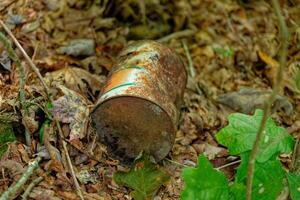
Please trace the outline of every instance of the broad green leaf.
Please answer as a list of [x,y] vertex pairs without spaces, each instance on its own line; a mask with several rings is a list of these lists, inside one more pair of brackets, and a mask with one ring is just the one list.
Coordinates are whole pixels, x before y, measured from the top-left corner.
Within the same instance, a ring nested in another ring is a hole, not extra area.
[[239,200],[246,199],[246,187],[245,185],[241,183],[235,182],[234,184],[233,182],[233,186],[232,184],[229,189],[230,189],[229,194],[230,192],[230,200]]
[[[275,156],[263,163],[257,162],[256,161],[253,181],[253,185],[252,200],[272,200],[276,199],[283,189],[284,186],[283,181],[285,177],[285,172],[282,168],[280,161],[275,158]],[[250,152],[246,152],[241,155],[242,162],[237,171],[235,179],[235,183],[243,184],[246,186],[247,177],[248,161]]]
[[[224,146],[228,147],[230,154],[235,155],[251,150],[255,140],[262,118],[263,114],[262,110],[257,109],[254,115],[252,116],[239,113],[234,113],[229,116],[229,124],[218,132],[216,136],[218,142]],[[292,151],[294,143],[293,139],[285,129],[276,125],[271,118],[268,118],[264,132],[264,136],[260,144],[260,147],[257,159],[257,161],[262,162],[266,161],[275,154],[276,155],[279,153],[288,153]]]
[[0,158],[5,154],[8,148],[8,144],[6,143],[11,142],[16,140],[16,139],[14,134],[12,125],[9,123],[1,123],[0,121]]
[[114,178],[117,184],[126,186],[133,189],[132,196],[133,196],[135,200],[149,200],[153,198],[153,196],[164,182],[166,182],[169,178],[169,176],[165,173],[157,168],[155,164],[151,163],[144,155],[140,160],[136,161],[134,168],[132,169],[128,172],[119,172],[115,173]]
[[217,200],[215,199],[225,200],[229,199],[228,183],[227,179],[223,173],[215,170],[209,161],[205,156],[201,155],[198,159],[198,168],[190,168],[184,169],[183,174],[183,178],[185,182],[185,187],[181,195],[181,200]]
[[292,200],[299,200],[300,198],[300,175],[295,173],[288,173],[287,176],[290,192],[290,193]]

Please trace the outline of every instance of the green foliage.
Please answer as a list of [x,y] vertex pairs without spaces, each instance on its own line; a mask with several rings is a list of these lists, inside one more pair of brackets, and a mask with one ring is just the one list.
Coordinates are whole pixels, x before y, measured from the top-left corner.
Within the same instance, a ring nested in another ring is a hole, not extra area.
[[219,47],[215,47],[214,49],[213,47],[214,52],[218,54],[221,58],[230,57],[232,57],[234,55],[234,51],[233,49],[229,47],[223,48]]
[[236,182],[235,182],[230,186],[229,190],[230,194],[230,198],[228,199],[233,200],[239,200],[246,199],[246,188],[245,184],[240,183]]
[[[241,200],[246,198],[246,187],[248,163],[251,150],[257,133],[259,128],[263,113],[262,110],[257,110],[253,116],[249,116],[244,114],[236,113],[229,116],[229,124],[218,132],[216,136],[218,142],[228,148],[231,155],[240,155],[241,159],[241,163],[236,173],[234,182],[228,186],[227,181],[224,175],[214,170],[212,166],[205,157],[199,155],[199,166],[195,169],[187,169],[183,171],[183,176],[186,186],[181,196],[184,200],[203,199]],[[258,156],[256,160],[254,173],[252,197],[253,200],[272,200],[277,198],[284,189],[284,182],[287,175],[290,186],[291,194],[293,199],[299,199],[300,183],[300,177],[293,174],[287,174],[283,169],[281,163],[277,158],[279,153],[290,153],[294,145],[294,139],[288,134],[286,130],[276,125],[271,118],[268,118],[265,130],[264,138],[261,142]],[[211,190],[206,190],[208,185]]]
[[209,161],[206,157],[202,155],[203,156],[199,156],[198,163],[198,168],[194,169],[195,168],[188,168],[183,171],[183,177],[186,185],[184,190],[181,195],[181,200],[203,200],[228,199],[229,194],[228,187],[228,182],[225,175],[219,171],[215,170]]
[[295,173],[288,173],[287,176],[290,192],[290,197],[291,195],[292,200],[299,200],[300,198],[300,175]]
[[45,127],[49,127],[51,121],[48,119],[46,119],[42,125],[39,131],[39,136],[41,145],[45,144],[44,143],[44,133]]
[[169,179],[169,176],[165,173],[157,168],[156,165],[149,161],[151,160],[145,156],[142,157],[142,158],[135,162],[135,166],[128,172],[119,172],[115,173],[114,178],[117,184],[126,186],[133,189],[132,195],[135,200],[141,200],[152,199],[153,196],[157,191],[161,185]]
[[[273,157],[268,161],[261,163],[256,161],[255,167],[253,183],[253,187],[252,198],[254,200],[260,200],[262,199],[267,200],[271,200],[275,199],[279,195],[283,188],[283,181],[285,177],[285,172],[282,168],[280,161],[275,158],[277,157]],[[235,179],[235,183],[243,184],[246,188],[247,171],[248,165],[249,152],[248,152],[241,155],[242,162],[238,169]],[[240,195],[242,194],[237,194]],[[240,198],[235,198],[238,199]]]
[[[263,111],[258,109],[253,116],[251,116],[239,113],[235,113],[229,116],[229,125],[219,131],[216,136],[217,141],[224,146],[228,147],[230,154],[235,155],[251,150],[255,140],[260,124],[263,115]],[[264,162],[271,158],[274,154],[276,155],[279,153],[287,153],[292,151],[294,143],[293,139],[285,129],[276,125],[271,118],[268,118],[265,129],[265,134],[263,139],[260,144],[260,151],[257,158],[257,161]]]
[[9,123],[1,123],[0,121],[0,158],[4,155],[8,148],[8,143],[11,142],[15,141],[16,139],[14,134],[12,125]]

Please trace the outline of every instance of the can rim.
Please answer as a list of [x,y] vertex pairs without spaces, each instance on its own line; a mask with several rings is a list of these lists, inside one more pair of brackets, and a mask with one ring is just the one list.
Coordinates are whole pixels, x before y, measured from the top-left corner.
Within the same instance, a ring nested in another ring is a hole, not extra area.
[[[175,138],[175,133],[176,127],[175,127],[176,125],[174,124],[172,119],[164,108],[155,102],[146,98],[143,98],[139,96],[131,95],[120,95],[116,96],[110,97],[102,101],[97,102],[95,106],[93,107],[91,112],[90,112],[89,116],[93,114],[99,107],[100,106],[106,102],[111,100],[114,99],[125,97],[130,97],[135,98],[149,102],[157,106],[165,113],[169,120],[172,125],[173,130],[173,134]],[[101,95],[100,96],[101,98]]]

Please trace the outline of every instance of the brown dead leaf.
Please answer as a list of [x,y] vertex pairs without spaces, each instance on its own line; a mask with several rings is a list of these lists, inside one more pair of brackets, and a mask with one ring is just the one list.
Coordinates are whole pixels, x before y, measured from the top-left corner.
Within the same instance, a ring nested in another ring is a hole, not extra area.
[[0,167],[1,171],[6,169],[6,171],[7,169],[10,175],[10,177],[14,179],[14,181],[17,181],[24,172],[25,170],[22,164],[14,160],[4,160],[6,161],[1,161],[0,163]]
[[221,157],[226,155],[227,153],[226,149],[224,148],[223,148],[216,146],[211,145],[207,143],[205,143],[205,148],[203,154],[210,160],[211,160],[217,157]]
[[[247,114],[253,113],[257,108],[263,108],[263,106],[265,102],[269,97],[271,93],[270,91],[253,89],[254,88],[244,88],[236,92],[230,92],[219,96],[217,100],[220,103],[227,106],[233,110]],[[283,110],[285,115],[292,115],[294,110],[293,106],[290,101],[286,97],[278,95],[276,95],[275,101],[272,108],[274,113],[276,110],[281,109]]]
[[34,187],[30,194],[29,195],[30,198],[37,200],[61,200],[61,198],[57,197],[57,196],[56,192],[50,189],[46,189],[41,187]]
[[51,107],[50,111],[55,117],[55,118],[64,123],[69,123],[70,125],[70,129],[71,129],[69,137],[70,141],[80,138],[84,137],[86,133],[85,132],[87,124],[89,112],[86,99],[74,91],[71,90],[61,85],[59,86],[58,86],[64,94],[65,95],[61,97],[54,101],[53,109]]
[[92,74],[87,71],[83,69],[72,67],[65,67],[65,68],[49,73],[46,74],[46,79],[49,83],[53,83],[57,85],[63,85],[70,89],[75,91],[87,97],[91,95],[89,94],[95,95],[101,88],[105,80],[103,77]]

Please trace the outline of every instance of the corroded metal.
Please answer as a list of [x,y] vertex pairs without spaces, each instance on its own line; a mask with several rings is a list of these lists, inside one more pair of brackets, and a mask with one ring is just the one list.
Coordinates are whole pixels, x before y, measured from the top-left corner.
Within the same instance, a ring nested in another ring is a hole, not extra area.
[[106,144],[109,152],[124,163],[129,163],[142,151],[149,153],[158,161],[165,157],[171,149],[174,142],[175,134],[175,130],[179,116],[179,107],[181,103],[186,82],[186,72],[183,63],[177,54],[167,47],[159,43],[152,41],[139,41],[131,44],[121,52],[118,58],[117,65],[113,67],[109,75],[108,80],[102,89],[99,99],[97,108],[93,111],[92,116],[93,123],[102,142]]

